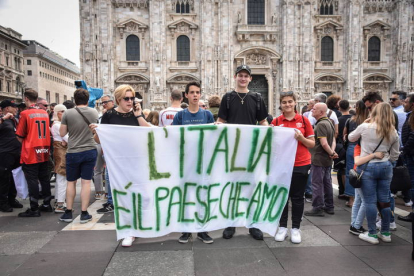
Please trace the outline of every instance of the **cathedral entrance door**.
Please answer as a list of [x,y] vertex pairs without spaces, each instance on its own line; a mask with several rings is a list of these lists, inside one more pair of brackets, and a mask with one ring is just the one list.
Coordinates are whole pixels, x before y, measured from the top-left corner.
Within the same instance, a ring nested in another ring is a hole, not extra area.
[[248,88],[250,91],[260,93],[264,101],[267,108],[268,108],[268,83],[266,79],[265,75],[252,75],[252,80],[249,85]]

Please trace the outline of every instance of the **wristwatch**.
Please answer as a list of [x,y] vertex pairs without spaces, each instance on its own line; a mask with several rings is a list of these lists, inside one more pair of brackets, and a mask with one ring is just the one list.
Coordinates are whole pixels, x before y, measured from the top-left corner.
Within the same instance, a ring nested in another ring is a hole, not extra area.
[[142,114],[134,117],[138,119],[141,117],[143,117],[145,119],[143,115]]

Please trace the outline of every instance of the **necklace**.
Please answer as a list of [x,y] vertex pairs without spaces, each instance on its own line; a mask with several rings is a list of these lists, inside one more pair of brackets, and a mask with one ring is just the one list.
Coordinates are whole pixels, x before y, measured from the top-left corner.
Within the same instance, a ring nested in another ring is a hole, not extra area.
[[242,106],[244,103],[244,99],[246,98],[247,94],[247,92],[243,98],[240,96],[238,92],[236,92],[238,96],[241,100]]

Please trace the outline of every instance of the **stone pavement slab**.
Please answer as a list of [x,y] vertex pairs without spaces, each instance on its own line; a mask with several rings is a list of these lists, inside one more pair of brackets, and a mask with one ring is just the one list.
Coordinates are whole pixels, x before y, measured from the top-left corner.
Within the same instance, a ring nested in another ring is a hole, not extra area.
[[102,276],[114,252],[93,252],[93,254],[90,252],[71,252],[69,253],[59,253],[37,254],[32,255],[28,260],[11,274],[11,276],[50,276],[54,275],[65,276],[79,276],[83,275],[92,276]]
[[223,230],[220,230],[209,232],[209,234],[214,240],[214,244],[205,244],[201,241],[195,238],[193,245],[194,249],[198,248],[203,249],[225,249],[248,248],[266,248],[267,246],[263,240],[255,240],[249,233],[249,229],[245,228],[238,227],[234,236],[230,239],[223,239],[222,236]]
[[43,253],[56,253],[79,252],[114,252],[118,244],[116,240],[116,235],[115,231],[104,231],[63,231],[58,234],[38,252]]
[[5,255],[33,254],[36,252],[52,239],[57,233],[53,231],[46,232],[14,232],[0,233],[0,254]]
[[204,249],[196,248],[194,251],[195,272],[197,276],[222,275],[282,275],[286,275],[286,273],[279,262],[268,248],[252,248],[248,250],[242,249]]
[[414,275],[414,262],[411,258],[412,246],[380,246],[373,248],[369,246],[346,246],[345,248],[351,252],[362,261],[368,265],[375,268],[380,274],[384,276],[401,275]]
[[[330,225],[328,226],[319,226],[320,229],[330,236],[339,243],[344,246],[351,245],[372,246],[376,246],[376,245],[371,244],[359,239],[359,237],[350,233],[349,232],[349,225]],[[392,243],[384,243],[380,241],[380,243],[378,246],[410,245],[410,243],[403,239],[395,235],[402,227],[398,228],[397,227],[397,231],[391,231],[392,237]],[[411,236],[410,239],[411,241]]]
[[105,272],[104,276],[137,275],[166,276],[168,275],[175,276],[190,276],[194,275],[194,263],[192,251],[149,251],[147,252],[116,252],[110,262]]
[[25,261],[31,257],[31,255],[27,254],[20,254],[18,255],[12,255],[8,256],[4,255],[0,255],[0,267],[1,275],[9,275],[25,262]]
[[178,243],[178,239],[181,235],[181,233],[170,233],[168,235],[156,238],[138,238],[134,240],[133,246],[129,247],[122,247],[120,244],[115,251],[120,252],[125,252],[148,251],[170,251],[170,250],[174,251],[179,250],[192,250],[192,243],[191,241],[186,244],[182,244]]
[[328,235],[315,226],[302,226],[301,229],[302,242],[299,244],[293,244],[290,240],[290,230],[289,228],[288,237],[282,242],[276,242],[274,238],[265,238],[266,243],[269,248],[292,247],[300,247],[323,246],[340,246],[340,244],[333,239]]
[[335,210],[335,214],[334,215],[330,215],[325,213],[325,217],[319,217],[305,216],[307,220],[308,220],[313,224],[318,226],[321,225],[336,225],[343,224],[350,225],[351,220],[350,213],[350,212],[342,210]]
[[271,250],[288,274],[289,275],[316,275],[320,276],[345,275],[379,275],[374,269],[360,260],[343,247],[300,247],[296,248],[273,248]]

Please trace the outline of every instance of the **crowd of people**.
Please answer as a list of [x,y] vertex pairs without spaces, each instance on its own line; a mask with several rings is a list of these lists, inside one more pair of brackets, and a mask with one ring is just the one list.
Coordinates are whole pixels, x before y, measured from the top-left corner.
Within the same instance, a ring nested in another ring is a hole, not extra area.
[[[352,108],[350,102],[335,95],[316,94],[301,111],[297,111],[297,97],[293,91],[282,92],[279,96],[281,115],[272,119],[261,95],[247,88],[252,79],[251,69],[246,65],[238,66],[234,75],[235,89],[222,97],[210,96],[207,103],[201,100],[202,94],[200,83],[195,82],[187,83],[184,93],[173,89],[170,98],[171,106],[159,112],[141,108],[140,100],[136,98],[134,89],[128,85],[119,85],[112,95],[105,95],[101,98],[102,116],[95,109],[88,107],[89,93],[83,89],[77,89],[74,93],[74,103],[68,100],[62,104],[50,104],[30,88],[24,92],[24,106],[19,106],[10,100],[4,100],[0,103],[2,114],[0,121],[0,212],[11,212],[15,208],[24,208],[17,200],[12,171],[21,165],[29,189],[30,207],[26,211],[19,213],[18,217],[40,217],[42,212],[62,213],[60,221],[71,222],[77,181],[81,178],[81,223],[86,223],[93,218],[88,212],[92,180],[95,187],[95,199],[106,201],[97,213],[104,214],[114,210],[110,185],[110,172],[105,166],[105,159],[96,130],[99,124],[112,124],[139,127],[166,127],[170,125],[219,124],[223,123],[257,125],[294,128],[298,143],[288,200],[280,218],[275,240],[281,242],[290,236],[291,242],[297,244],[302,242],[300,227],[303,215],[322,217],[335,214],[334,197],[331,173],[333,168],[337,173],[339,192],[338,198],[346,200],[345,206],[352,208],[349,232],[370,243],[391,242],[391,231],[396,230],[394,211],[395,205],[394,198],[400,191],[406,205],[413,207],[414,193],[414,116],[410,115],[414,108],[414,95],[399,91],[393,92],[386,104],[379,93],[373,92],[366,93]],[[411,179],[411,190],[391,191],[390,184],[393,177],[393,168],[398,160],[407,166]],[[53,208],[50,182],[51,162],[56,176],[55,203]],[[353,168],[360,174],[362,183],[360,188],[353,187],[349,177]],[[236,230],[234,226],[223,230],[223,239],[232,239]],[[250,227],[249,232],[254,239],[261,240],[263,235],[260,229]],[[196,236],[205,243],[213,243],[213,239],[204,231]],[[188,243],[192,233],[182,233],[179,243]],[[122,242],[122,246],[131,246],[136,237],[127,237]],[[291,204],[292,230],[288,231],[289,200]],[[414,216],[412,211],[408,216],[398,216],[399,220],[412,221]],[[305,201],[312,203],[312,209],[304,212]],[[366,216],[368,231],[362,227]]]

